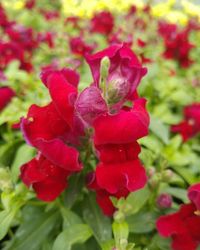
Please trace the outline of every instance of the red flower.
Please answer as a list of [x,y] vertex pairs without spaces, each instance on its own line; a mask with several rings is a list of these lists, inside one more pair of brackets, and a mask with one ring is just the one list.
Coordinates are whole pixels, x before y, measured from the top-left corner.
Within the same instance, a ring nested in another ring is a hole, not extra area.
[[77,150],[75,148],[67,146],[64,142],[67,137],[67,133],[70,133],[70,129],[66,122],[62,118],[56,110],[52,102],[48,105],[43,107],[32,105],[29,110],[27,118],[22,118],[21,123],[21,127],[24,137],[28,143],[34,146],[40,150],[47,158],[55,164],[65,169],[72,171],[79,171],[82,167],[78,160],[79,155]]
[[141,151],[140,146],[135,140],[134,142],[125,144],[114,144],[96,145],[97,153],[100,160],[101,161],[105,163],[118,163],[127,161],[131,161],[137,159],[140,152]]
[[15,93],[10,87],[4,86],[6,87],[0,87],[0,111],[4,109],[15,95]]
[[90,54],[94,49],[96,47],[95,44],[91,45],[85,43],[81,37],[74,37],[72,38],[71,38],[69,42],[70,48],[72,52],[73,53],[77,55],[81,55],[82,56],[86,54]]
[[34,33],[32,28],[27,28],[25,27],[14,23],[13,25],[9,26],[6,30],[6,32],[10,38],[10,39],[19,44],[18,46],[22,47],[22,48],[30,53],[34,49],[38,46],[37,40],[34,36]]
[[100,87],[100,76],[101,60],[106,57],[109,58],[110,64],[108,71],[107,79],[103,79],[107,92],[106,91],[107,97],[107,102],[113,104],[123,102],[128,99],[133,99],[133,95],[136,89],[139,84],[141,79],[147,72],[147,68],[142,68],[141,64],[136,56],[129,47],[123,44],[117,44],[109,47],[97,53],[92,55],[88,55],[86,58],[89,65],[90,66],[94,81],[94,84],[98,87]]
[[[100,163],[96,168],[96,180],[98,185],[101,189],[105,190],[112,195],[114,195],[121,192],[126,192],[127,193],[135,191],[144,187],[146,183],[147,179],[145,172],[145,171],[139,160],[135,160],[133,161],[128,161],[117,163]],[[124,196],[123,193],[122,196]]]
[[188,196],[192,203],[194,203],[196,207],[196,209],[200,211],[200,183],[196,183],[198,184],[195,184],[191,186],[190,187],[188,190]]
[[145,99],[139,99],[134,102],[134,107],[130,110],[121,110],[118,114],[114,115],[109,115],[109,114],[101,116],[96,119],[93,124],[95,131],[94,139],[95,145],[108,144],[117,144],[130,143],[137,140],[142,137],[146,136],[148,134],[149,118],[148,114],[144,107],[145,105]]
[[44,83],[48,88],[53,101],[44,107],[40,107],[36,105],[31,106],[28,113],[27,118],[22,118],[21,123],[21,129],[27,142],[40,150],[45,157],[56,165],[71,171],[79,171],[82,167],[78,160],[79,154],[75,148],[67,145],[67,143],[74,144],[81,134],[83,136],[83,127],[81,123],[75,115],[73,106],[77,93],[76,84],[77,86],[78,76],[74,71],[70,70],[54,71],[48,68],[41,76]]
[[36,3],[36,0],[27,0],[25,3],[25,8],[30,10],[33,9]]
[[196,135],[200,132],[200,104],[198,103],[194,103],[194,104],[187,106],[184,109],[184,121],[176,125],[173,125],[171,128],[172,132],[179,133],[181,134],[184,141],[186,141],[192,137]]
[[138,154],[140,153],[140,147],[136,140],[144,136],[148,133],[149,117],[144,107],[145,102],[144,99],[136,99],[133,109],[127,108],[114,115],[106,114],[98,116],[93,122],[94,132],[94,142],[100,162],[97,166],[94,173],[90,175],[88,183],[89,188],[96,191],[97,195],[97,201],[105,214],[111,216],[115,210],[110,199],[110,196],[114,196],[119,199],[121,197],[126,197],[129,193],[137,190],[143,188],[146,183],[147,179],[144,167],[143,167],[138,158]]
[[31,185],[37,194],[37,197],[42,200],[47,202],[52,201],[58,197],[64,190],[67,186],[67,178],[69,175],[71,173],[55,165],[44,157],[45,156],[40,155],[39,157],[33,159],[21,167],[21,176],[20,176],[22,180],[29,188]]
[[177,26],[172,24],[162,23],[160,23],[159,32],[163,37],[164,39],[165,46],[164,57],[168,59],[173,59],[177,61],[181,67],[185,68],[189,67],[192,63],[193,62],[189,57],[190,50],[194,47],[194,45],[190,43],[188,38],[189,30],[186,29],[180,32],[177,31]]
[[158,219],[156,224],[158,232],[164,237],[172,237],[172,249],[177,250],[196,250],[200,243],[200,217],[196,215],[195,214],[196,208],[194,204],[185,204],[187,205],[182,205],[179,211],[173,214],[162,216]]
[[97,33],[104,34],[102,35],[107,35],[111,33],[113,29],[114,25],[114,18],[110,12],[106,11],[101,11],[103,12],[97,13],[95,14],[91,20],[91,31]]

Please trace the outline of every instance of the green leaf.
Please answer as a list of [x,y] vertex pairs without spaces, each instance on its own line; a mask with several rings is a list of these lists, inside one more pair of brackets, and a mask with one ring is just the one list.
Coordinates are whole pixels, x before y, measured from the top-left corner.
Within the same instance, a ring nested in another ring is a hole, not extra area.
[[19,170],[21,166],[22,165],[32,159],[35,153],[35,149],[34,148],[27,145],[28,144],[24,144],[20,146],[17,151],[13,162],[11,168],[12,173],[12,177],[13,181],[17,181],[19,174],[20,171]]
[[150,194],[150,192],[147,186],[146,187],[130,194],[126,200],[126,206],[128,203],[129,207],[127,212],[130,216],[130,214],[134,214],[136,213],[144,206],[148,199]]
[[81,218],[76,214],[68,209],[64,207],[61,208],[61,213],[63,217],[63,229],[70,227],[76,224],[81,224],[82,222]]
[[157,216],[155,213],[151,212],[140,211],[139,213],[129,216],[126,219],[128,223],[129,227],[129,231],[133,233],[148,233],[155,229],[155,221],[157,217]]
[[84,220],[91,228],[93,232],[93,234],[99,244],[100,245],[101,245],[105,242],[112,239],[112,235],[111,224],[110,219],[108,218],[104,215],[102,213],[96,202],[95,196],[93,193],[89,193],[89,194],[85,200],[84,206],[83,209],[83,216]]
[[149,247],[150,250],[167,250],[171,249],[171,239],[167,239],[159,236],[160,235],[155,235],[152,240],[151,245]]
[[150,119],[150,130],[159,138],[166,144],[168,144],[169,140],[169,130],[168,126],[164,125],[162,121],[156,117],[151,116]]
[[54,243],[52,250],[71,250],[73,244],[78,243],[83,243],[92,236],[92,232],[89,226],[85,224],[76,224],[66,229],[61,233],[59,234]]
[[46,213],[42,211],[39,209],[32,207],[27,207],[23,212],[25,215],[24,221],[20,226],[16,232],[14,237],[9,245],[5,247],[5,250],[36,250],[40,249],[41,245],[42,245],[44,240],[52,230],[54,228],[55,224],[59,223],[59,215],[58,211],[51,211]]
[[10,210],[12,211],[6,210],[0,212],[0,240],[4,238],[8,231],[15,216],[17,211],[15,210]]

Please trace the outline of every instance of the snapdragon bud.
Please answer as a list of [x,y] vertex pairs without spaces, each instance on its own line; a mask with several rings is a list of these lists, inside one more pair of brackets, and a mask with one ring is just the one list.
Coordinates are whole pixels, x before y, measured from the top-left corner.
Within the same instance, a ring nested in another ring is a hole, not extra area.
[[158,197],[156,202],[158,207],[163,208],[163,209],[166,208],[170,208],[172,204],[172,199],[171,195],[170,195],[166,193],[162,193],[164,194],[160,194]]

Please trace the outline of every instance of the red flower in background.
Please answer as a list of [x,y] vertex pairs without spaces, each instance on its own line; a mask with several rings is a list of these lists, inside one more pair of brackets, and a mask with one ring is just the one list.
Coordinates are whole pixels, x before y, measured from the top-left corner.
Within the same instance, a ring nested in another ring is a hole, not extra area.
[[57,198],[60,194],[60,193],[64,191],[67,186],[67,177],[69,176],[70,172],[63,169],[57,166],[51,162],[42,155],[39,155],[39,156],[33,159],[27,163],[22,166],[21,167],[21,176],[20,176],[22,180],[29,188],[31,185],[37,194],[37,197],[42,200],[48,202],[52,201]]
[[36,0],[27,0],[25,3],[25,8],[31,10],[35,7],[36,3]]
[[0,111],[4,109],[15,95],[16,95],[15,93],[10,87],[4,86],[5,87],[0,87]]
[[107,35],[111,33],[114,27],[114,18],[110,12],[106,11],[101,11],[103,12],[97,13],[95,14],[91,20],[91,24],[90,22],[91,27],[91,31],[97,33],[99,33],[103,35]]
[[200,132],[200,104],[198,103],[194,103],[194,104],[187,106],[184,109],[184,120],[180,123],[171,127],[172,132],[176,133],[180,133],[184,141],[186,141],[196,135]]
[[14,24],[10,26],[6,29],[6,32],[10,38],[12,40],[19,44],[18,46],[19,46],[28,52],[31,53],[33,49],[35,49],[38,45],[36,37],[34,37],[34,33],[32,28],[27,28],[23,26],[16,24]]
[[173,250],[196,250],[200,243],[200,218],[199,214],[200,202],[200,182],[191,186],[188,190],[188,197],[192,203],[188,204],[183,204],[180,208],[178,212],[160,217],[157,221],[156,224],[158,232],[164,237],[172,237],[172,243],[171,245]]
[[160,22],[159,32],[164,39],[165,49],[163,56],[168,59],[173,59],[177,61],[181,67],[186,68],[187,68],[191,65],[193,61],[190,58],[190,52],[193,47],[194,49],[194,45],[189,42],[189,38],[188,37],[189,33],[187,29],[187,28],[184,30],[180,32],[177,30],[177,26],[173,24],[169,24]]
[[194,204],[185,204],[187,205],[182,205],[179,211],[175,213],[168,215],[162,216],[158,219],[156,224],[158,232],[164,237],[172,237],[172,242],[171,246],[173,250],[196,250],[200,243],[200,217],[195,214],[196,208]]
[[81,37],[73,37],[72,39],[71,37],[69,42],[70,48],[72,52],[73,53],[77,55],[85,56],[83,55],[88,54],[89,54],[94,50],[96,46],[95,44],[91,45],[85,43]]

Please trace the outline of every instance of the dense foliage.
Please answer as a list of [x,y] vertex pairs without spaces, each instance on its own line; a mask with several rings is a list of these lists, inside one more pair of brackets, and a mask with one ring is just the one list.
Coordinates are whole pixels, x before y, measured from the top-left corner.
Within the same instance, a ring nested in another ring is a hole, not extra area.
[[4,250],[62,250],[66,249],[141,250],[196,250],[200,245],[200,147],[199,143],[200,121],[200,47],[200,24],[198,19],[190,16],[184,26],[153,17],[150,4],[138,9],[134,4],[125,12],[96,11],[90,18],[66,15],[62,11],[62,5],[57,1],[45,1],[27,0],[22,10],[11,9],[0,3],[0,189],[1,198],[0,209],[0,248]]

